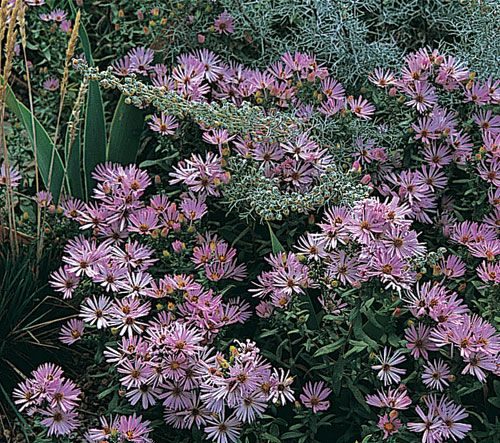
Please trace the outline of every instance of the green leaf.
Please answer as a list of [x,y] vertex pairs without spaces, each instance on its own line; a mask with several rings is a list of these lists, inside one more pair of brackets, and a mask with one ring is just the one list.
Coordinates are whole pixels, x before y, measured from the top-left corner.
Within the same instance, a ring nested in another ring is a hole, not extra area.
[[491,397],[493,398],[488,398],[488,402],[492,404],[495,407],[500,409],[500,398],[498,397]]
[[107,147],[106,157],[107,161],[117,162],[123,164],[135,163],[140,144],[140,140],[144,124],[144,114],[142,110],[132,105],[124,103],[126,96],[122,95],[116,107],[111,125],[109,139]]
[[272,249],[273,254],[276,254],[280,252],[285,252],[285,248],[283,247],[274,233],[271,226],[268,221],[268,226],[270,234]]
[[65,147],[66,151],[66,181],[70,195],[83,199],[84,197],[83,185],[81,171],[81,141],[80,132],[78,129],[71,147],[69,146],[70,140],[70,134],[68,129],[66,135]]
[[[85,119],[83,139],[83,155],[85,178],[85,194],[88,198],[91,189],[94,185],[91,174],[97,165],[105,162],[106,156],[106,124],[104,114],[103,101],[98,81],[90,81],[88,89],[85,113]],[[90,42],[88,35],[82,23],[79,28],[79,39],[83,49],[89,67],[94,65]],[[73,14],[76,14],[76,9],[73,0],[70,0],[70,6]]]
[[118,385],[114,385],[104,390],[97,395],[97,399],[101,399],[109,395],[118,389]]
[[[78,35],[79,33],[79,39],[83,49],[85,56],[87,62],[89,66],[94,66],[94,62],[91,49],[90,41],[87,33],[85,28],[81,22],[80,23],[79,30]],[[76,16],[77,10],[73,0],[70,0],[70,7],[72,14]]]
[[[64,177],[64,167],[60,155],[54,148],[53,142],[41,123],[33,116],[34,122],[34,130],[33,132],[32,115],[29,109],[17,99],[9,85],[7,85],[6,96],[6,104],[11,111],[18,117],[27,133],[34,151],[36,145],[38,168],[41,177],[45,185],[52,194],[55,201],[58,202]],[[51,166],[52,162],[52,171],[51,178],[49,177]]]
[[277,437],[269,433],[265,432],[261,434],[261,437],[265,440],[263,441],[274,443],[282,443],[282,441]]
[[346,340],[344,336],[333,343],[327,345],[322,347],[316,351],[313,357],[316,357],[328,354],[333,352],[343,346]]
[[86,195],[89,196],[90,190],[94,185],[91,175],[97,165],[106,161],[106,129],[101,92],[97,81],[90,81],[89,85],[85,115],[84,141],[83,150],[85,178],[85,185]]
[[368,406],[362,393],[359,388],[355,385],[353,384],[351,380],[350,381],[349,379],[348,384],[349,389],[357,401],[362,405],[364,409],[370,412],[370,408]]

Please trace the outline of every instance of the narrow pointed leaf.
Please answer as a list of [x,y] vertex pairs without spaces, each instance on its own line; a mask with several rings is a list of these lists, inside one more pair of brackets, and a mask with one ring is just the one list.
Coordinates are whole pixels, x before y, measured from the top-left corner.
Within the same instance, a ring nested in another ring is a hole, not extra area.
[[[106,158],[106,125],[104,113],[103,101],[98,82],[90,80],[85,111],[85,118],[83,138],[83,156],[85,179],[85,195],[88,197],[90,190],[94,185],[91,175],[97,165],[104,162]],[[87,63],[91,66],[94,66],[94,62],[89,38],[84,26],[80,23],[79,32],[79,40],[83,49]],[[76,14],[76,8],[73,0],[69,3],[73,14]]]
[[279,241],[275,234],[274,233],[272,228],[270,224],[268,223],[267,222],[270,234],[272,249],[273,254],[276,254],[280,252],[285,252],[285,249]]
[[[17,117],[21,122],[28,135],[31,144],[34,150],[36,144],[37,153],[38,169],[44,184],[51,192],[56,203],[59,199],[64,176],[64,168],[62,160],[58,152],[54,148],[53,142],[41,123],[34,117],[34,132],[32,122],[32,114],[28,108],[16,98],[11,88],[7,84],[6,101],[6,105]],[[52,176],[51,180],[49,176],[52,157],[53,155]]]
[[110,130],[109,140],[107,148],[107,161],[117,162],[123,164],[127,164],[135,162],[140,145],[140,140],[144,124],[144,114],[142,110],[134,106],[125,103],[125,96],[122,95],[116,107]]
[[70,195],[83,199],[84,195],[81,166],[81,142],[80,131],[78,130],[75,138],[71,146],[69,146],[69,131],[67,131],[66,138],[66,146],[67,158],[66,162],[67,166],[66,173],[66,179]]

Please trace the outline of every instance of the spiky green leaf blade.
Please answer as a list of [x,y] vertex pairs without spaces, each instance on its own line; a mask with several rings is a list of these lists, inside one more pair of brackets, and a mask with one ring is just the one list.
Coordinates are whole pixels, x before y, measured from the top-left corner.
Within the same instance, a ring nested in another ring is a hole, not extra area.
[[123,164],[127,164],[135,162],[140,145],[140,140],[144,124],[144,114],[142,110],[132,105],[125,103],[126,96],[122,95],[116,107],[111,125],[106,157],[107,161],[117,162]]
[[66,179],[70,195],[83,199],[84,197],[84,192],[81,167],[81,140],[80,131],[78,130],[71,146],[69,146],[70,140],[70,136],[69,131],[67,131],[65,144],[66,148],[66,162],[67,166],[66,171]]
[[[17,99],[9,85],[7,85],[6,98],[6,105],[17,117],[21,122],[28,135],[31,144],[34,150],[36,144],[38,166],[39,172],[44,184],[51,192],[55,201],[59,201],[60,191],[63,183],[64,175],[64,168],[62,160],[58,152],[54,147],[53,142],[47,132],[39,121],[33,115],[34,123],[34,130],[33,132],[32,115],[29,109]],[[52,164],[52,168],[51,179],[49,176]]]

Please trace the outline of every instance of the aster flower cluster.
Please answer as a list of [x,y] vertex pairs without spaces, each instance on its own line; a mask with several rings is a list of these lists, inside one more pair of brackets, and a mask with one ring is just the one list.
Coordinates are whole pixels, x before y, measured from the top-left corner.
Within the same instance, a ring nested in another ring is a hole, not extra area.
[[[345,96],[345,91],[341,84],[329,76],[327,69],[319,65],[313,56],[299,53],[284,55],[281,60],[263,71],[250,69],[234,63],[226,64],[219,56],[205,49],[178,57],[178,65],[173,67],[171,76],[164,64],[153,64],[154,54],[150,49],[141,47],[133,49],[123,58],[115,62],[113,69],[117,75],[139,74],[150,77],[153,85],[161,90],[174,91],[189,100],[216,102],[229,100],[239,107],[244,101],[251,101],[265,109],[276,107],[283,109],[294,109],[297,117],[306,120],[316,109],[308,103],[314,95],[316,101],[325,101],[318,110],[327,116],[331,116],[347,108],[360,118],[369,119],[375,108],[361,97],[357,99]],[[225,129],[202,126],[204,142],[218,147],[221,156],[227,156],[232,150],[244,158],[250,158],[257,162],[266,177],[278,180],[286,189],[307,192],[324,172],[332,160],[331,156],[312,139],[309,133],[300,133],[285,142],[274,141],[271,137],[260,142],[249,134],[241,134],[236,138]],[[173,116],[162,113],[152,117],[149,128],[163,135],[173,134],[178,124]]]
[[[250,316],[250,305],[239,297],[228,299],[211,286],[223,279],[242,280],[247,275],[245,266],[237,263],[237,251],[215,234],[198,232],[200,221],[208,210],[203,195],[183,194],[178,204],[161,195],[146,197],[151,181],[146,172],[132,165],[124,167],[116,164],[105,164],[97,167],[93,175],[96,183],[93,202],[85,203],[74,198],[67,198],[61,204],[62,216],[77,223],[88,236],[81,234],[68,241],[63,257],[63,265],[51,275],[50,285],[67,300],[77,296],[82,300],[78,319],[72,319],[62,327],[59,340],[68,345],[110,332],[115,341],[104,349],[104,359],[115,371],[117,386],[130,406],[145,409],[161,404],[165,411],[165,422],[179,429],[204,428],[207,437],[217,442],[236,441],[244,426],[259,419],[270,404],[283,405],[294,400],[290,373],[273,368],[263,357],[254,342],[234,342],[226,356],[213,345],[219,333],[230,325],[245,322]],[[124,441],[150,443],[150,423],[135,416],[101,418],[102,427],[88,430],[89,441]],[[162,273],[162,261],[170,258],[192,273]],[[46,210],[51,204],[51,194],[43,191],[37,195],[38,206]],[[316,404],[315,396],[311,401],[314,407],[321,408],[325,403]],[[72,421],[68,428],[75,429],[78,425]]]
[[118,349],[109,348],[105,353],[107,361],[117,366],[121,384],[126,388],[126,397],[132,405],[141,404],[144,410],[160,402],[164,407],[165,422],[177,429],[190,429],[194,427],[205,430],[207,437],[214,441],[236,441],[245,423],[252,423],[262,416],[270,402],[283,404],[294,399],[291,385],[293,378],[287,373],[277,371],[263,358],[253,342],[236,342],[230,349],[230,355],[226,356],[207,346],[200,330],[188,323],[184,323],[169,316],[160,315],[150,322],[145,335],[131,340],[123,338]]
[[[269,315],[274,308],[283,308],[287,306],[293,295],[304,293],[305,288],[313,288],[322,285],[328,288],[342,286],[359,287],[363,283],[377,278],[385,288],[399,291],[410,288],[416,282],[416,274],[411,259],[425,253],[425,247],[419,242],[417,233],[412,229],[408,206],[400,203],[397,197],[382,202],[376,199],[367,199],[357,204],[351,209],[344,207],[333,207],[325,211],[324,220],[317,226],[322,230],[318,233],[309,233],[299,239],[296,247],[297,253],[279,254],[267,260],[273,269],[262,273],[258,278],[256,288],[252,289],[253,295],[264,299],[257,308],[258,315]],[[322,299],[322,303],[326,303],[327,299]]]
[[42,426],[46,428],[47,437],[70,435],[79,425],[77,409],[80,402],[81,391],[74,382],[66,378],[63,371],[60,367],[50,363],[45,363],[31,373],[31,377],[20,383],[13,393],[14,401],[20,411],[25,411],[28,415],[38,417]]
[[[42,13],[39,15],[40,19],[44,22],[51,23],[56,26],[62,31],[66,33],[71,32],[72,28],[72,21],[68,18],[68,14],[64,9],[56,8],[47,13]],[[38,2],[35,6],[42,6],[44,2]],[[38,0],[34,0],[30,3],[36,3]]]
[[153,443],[153,440],[149,437],[151,432],[150,421],[142,419],[142,416],[137,416],[134,414],[130,416],[120,416],[100,417],[100,427],[89,429],[86,435],[86,441],[98,443]]

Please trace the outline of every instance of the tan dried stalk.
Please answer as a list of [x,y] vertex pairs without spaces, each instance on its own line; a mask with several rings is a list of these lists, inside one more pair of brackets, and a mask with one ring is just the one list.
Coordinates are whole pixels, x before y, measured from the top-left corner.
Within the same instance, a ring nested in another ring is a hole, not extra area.
[[5,33],[7,29],[7,24],[8,10],[8,0],[1,0],[0,7],[0,68],[1,70],[2,62],[2,53],[1,49],[3,46],[3,41],[5,37]]
[[[73,106],[70,119],[68,123],[68,129],[69,133],[68,142],[66,146],[67,150],[65,153],[65,164],[67,168],[72,151],[74,142],[76,138],[77,132],[80,126],[81,120],[81,111],[83,107],[85,101],[85,97],[88,89],[88,79],[84,78],[81,83],[77,97],[75,101],[75,105]],[[69,185],[67,173],[65,175],[67,184],[69,188]],[[61,184],[61,194],[62,192],[63,184]]]
[[[16,223],[14,207],[14,202],[11,184],[9,155],[7,147],[5,132],[5,122],[6,96],[8,82],[12,71],[12,64],[14,57],[14,51],[17,35],[17,20],[21,9],[24,4],[23,0],[17,0],[12,8],[8,17],[9,19],[3,52],[5,53],[5,63],[3,69],[3,73],[2,84],[0,90],[0,139],[2,144],[3,162],[6,178],[6,207],[8,215],[9,237],[10,243],[14,252],[17,253],[18,249],[18,241],[16,229]],[[3,26],[1,32],[1,42],[3,42],[5,35],[5,29],[7,22],[7,18],[8,10],[5,10],[2,1],[2,9],[1,13]]]
[[61,118],[64,104],[65,95],[66,95],[69,77],[69,71],[73,57],[75,52],[78,39],[78,33],[79,29],[81,12],[78,10],[73,28],[68,43],[65,60],[63,75],[60,88],[60,96],[59,109],[56,124],[56,129],[54,139],[54,146],[57,146],[57,141],[60,123]]
[[[31,83],[31,75],[27,55],[27,35],[26,12],[27,8],[25,4],[20,12],[19,19],[19,30],[21,38],[21,43],[23,54],[23,58],[26,75],[26,81],[28,92],[29,107],[31,115],[32,134],[36,133],[34,109],[33,94]],[[35,169],[35,188],[37,194],[40,190],[39,174],[37,137],[33,137],[33,146]],[[41,239],[41,209],[37,204],[37,250],[42,250]]]

